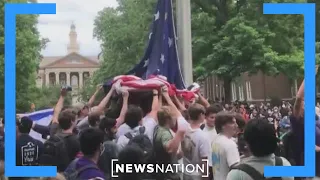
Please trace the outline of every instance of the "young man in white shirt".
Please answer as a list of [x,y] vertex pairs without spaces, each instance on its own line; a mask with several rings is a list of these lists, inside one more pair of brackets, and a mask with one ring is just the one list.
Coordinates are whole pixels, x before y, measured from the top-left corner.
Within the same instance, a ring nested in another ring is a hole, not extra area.
[[188,112],[190,117],[189,123],[190,123],[191,130],[187,132],[181,144],[181,147],[184,155],[183,158],[183,163],[186,169],[183,173],[183,180],[202,180],[202,175],[207,175],[208,172],[190,172],[193,170],[187,169],[189,164],[195,165],[192,167],[200,166],[207,167],[207,160],[209,153],[209,143],[206,138],[205,133],[199,128],[203,122],[205,118],[205,109],[202,105],[198,104],[193,104],[188,108]]
[[[220,105],[218,103],[207,108],[206,111],[205,123],[202,126],[203,131],[205,134],[205,138],[208,142],[210,146],[209,147],[209,151],[211,152],[211,146],[213,142],[213,141],[217,135],[217,133],[215,127],[215,120],[216,114],[222,111],[223,111],[223,107]],[[211,153],[210,153],[208,157],[209,171],[209,180],[211,180],[213,179],[212,168],[212,160]]]
[[214,140],[212,146],[212,167],[214,178],[214,180],[226,180],[229,170],[240,162],[240,157],[237,145],[231,138],[237,133],[237,125],[236,120],[233,113],[229,112],[220,112],[216,115],[215,122],[215,128],[218,134]]

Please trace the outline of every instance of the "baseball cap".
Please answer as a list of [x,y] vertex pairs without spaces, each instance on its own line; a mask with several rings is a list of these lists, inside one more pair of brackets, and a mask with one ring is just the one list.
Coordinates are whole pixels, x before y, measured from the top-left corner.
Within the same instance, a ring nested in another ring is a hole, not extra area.
[[75,106],[74,104],[72,109],[77,113],[78,113],[85,108],[88,107],[85,103],[81,102],[76,103]]
[[17,123],[19,127],[22,127],[26,129],[31,129],[33,124],[33,122],[30,118],[26,117],[21,117],[23,118],[19,119]]

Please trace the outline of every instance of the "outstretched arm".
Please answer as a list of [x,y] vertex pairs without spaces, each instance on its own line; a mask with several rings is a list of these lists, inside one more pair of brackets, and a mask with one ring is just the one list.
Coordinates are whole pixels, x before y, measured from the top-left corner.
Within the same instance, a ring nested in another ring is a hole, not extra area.
[[122,93],[123,99],[123,103],[122,108],[120,114],[120,115],[117,120],[116,127],[118,127],[122,124],[123,124],[125,117],[128,107],[128,103],[129,93],[127,90],[124,90]]
[[159,94],[157,93],[160,93],[156,90],[153,90],[153,98],[151,112],[147,115],[150,117],[154,119],[155,121],[157,118],[157,113],[159,109]]
[[199,99],[199,103],[201,104],[206,108],[210,107],[210,103],[204,98],[200,92],[198,93]]
[[102,84],[98,85],[96,90],[94,94],[92,95],[87,104],[89,107],[93,107],[92,106],[95,100],[97,95],[100,91],[102,89],[102,85],[100,85]]
[[176,95],[174,96],[172,97],[174,98],[172,98],[175,103],[180,111],[182,111],[186,110],[186,109],[185,105],[181,103],[179,99],[178,99]]
[[112,95],[115,90],[115,86],[113,85],[111,89],[108,93],[103,99],[97,107],[97,109],[95,111],[99,112],[102,116],[104,114],[104,110],[106,106],[111,98]]
[[177,119],[177,118],[182,116],[180,111],[179,110],[173,102],[170,97],[168,93],[168,88],[166,87],[164,87],[162,91],[163,92],[162,96],[163,94],[163,97],[166,101],[170,107],[174,116],[175,119]]
[[66,89],[62,89],[60,95],[60,97],[54,109],[53,117],[52,119],[52,123],[58,123],[58,118],[61,111],[63,107],[64,99],[65,101],[65,96],[67,95],[67,91]]

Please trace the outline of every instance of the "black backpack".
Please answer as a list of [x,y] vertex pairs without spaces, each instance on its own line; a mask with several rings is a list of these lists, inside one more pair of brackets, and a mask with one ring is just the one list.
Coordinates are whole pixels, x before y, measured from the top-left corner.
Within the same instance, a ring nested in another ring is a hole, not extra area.
[[68,151],[66,143],[66,139],[72,135],[61,134],[57,134],[52,136],[44,143],[44,147],[43,154],[40,156],[39,161],[40,165],[47,166],[57,166],[57,170],[60,172],[65,170],[71,161],[68,154]]
[[[246,173],[254,180],[282,180],[282,178],[280,177],[265,178],[263,174],[262,174],[253,167],[247,164],[241,164],[237,166],[232,168],[232,169],[236,169],[242,171]],[[282,158],[275,156],[275,166],[282,166],[283,164]]]
[[130,132],[125,134],[125,137],[129,139],[128,145],[132,145],[134,144],[138,146],[143,150],[144,154],[144,162],[149,164],[153,156],[153,146],[151,141],[147,135],[145,133],[145,126],[144,128],[143,126],[139,128],[139,133],[133,136]]
[[294,140],[294,135],[292,131],[290,130],[289,132],[285,134],[282,138],[283,157],[284,157],[288,160],[293,164],[294,164],[292,160],[293,160],[294,156],[293,154],[293,150],[295,149],[294,145],[295,141],[294,143],[295,138]]
[[68,169],[63,174],[66,179],[67,180],[80,180],[79,177],[81,173],[88,169],[95,169],[99,170],[99,169],[96,165],[92,164],[89,164],[87,165],[77,169],[76,166],[77,163],[79,159],[75,159],[75,160],[70,163],[72,164],[70,164]]

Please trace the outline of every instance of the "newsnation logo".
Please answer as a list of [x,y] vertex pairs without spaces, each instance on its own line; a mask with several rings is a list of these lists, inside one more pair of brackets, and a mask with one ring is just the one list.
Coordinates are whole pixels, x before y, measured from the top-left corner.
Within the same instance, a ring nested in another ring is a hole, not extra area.
[[112,163],[111,166],[112,170],[111,177],[115,178],[119,177],[118,175],[123,173],[124,174],[137,173],[141,174],[148,173],[148,174],[155,173],[180,173],[194,175],[200,175],[203,177],[209,177],[209,171],[208,160],[202,160],[203,163],[199,165],[189,164],[120,164],[117,159],[112,159]]

